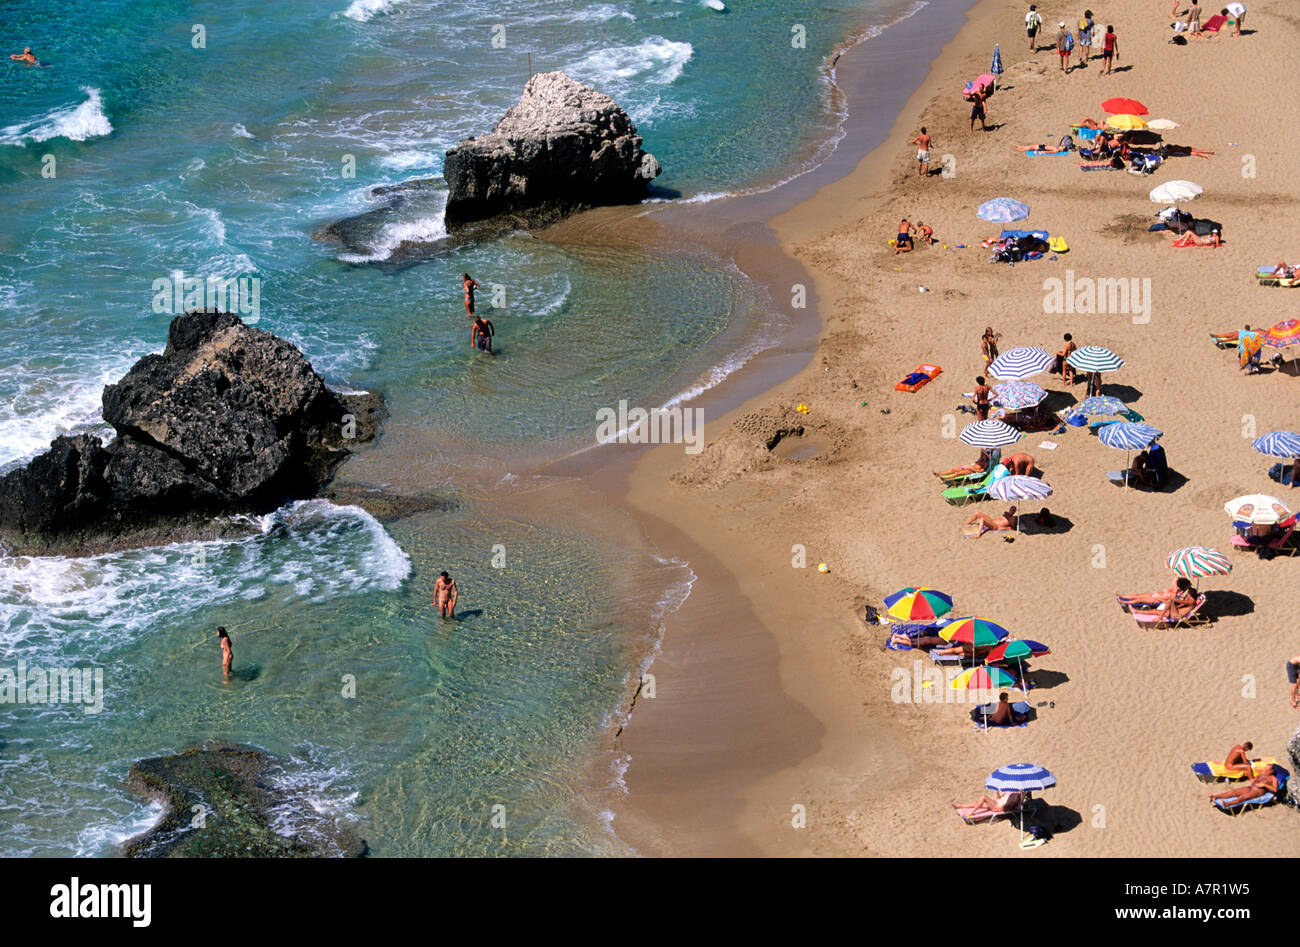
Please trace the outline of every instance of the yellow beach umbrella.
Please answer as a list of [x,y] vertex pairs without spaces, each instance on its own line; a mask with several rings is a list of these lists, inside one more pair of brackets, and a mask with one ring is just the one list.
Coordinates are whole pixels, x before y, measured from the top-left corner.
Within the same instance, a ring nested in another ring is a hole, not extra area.
[[1136,115],[1130,114],[1120,114],[1109,117],[1105,123],[1112,128],[1120,130],[1129,130],[1144,129],[1148,126],[1145,120]]

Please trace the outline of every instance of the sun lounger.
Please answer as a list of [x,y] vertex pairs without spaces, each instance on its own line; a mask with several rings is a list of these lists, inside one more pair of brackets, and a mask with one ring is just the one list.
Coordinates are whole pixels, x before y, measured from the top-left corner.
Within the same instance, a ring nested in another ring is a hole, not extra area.
[[1218,349],[1238,348],[1238,338],[1236,333],[1222,335],[1211,333],[1211,338]]
[[1237,535],[1232,538],[1232,545],[1234,549],[1249,549],[1257,551],[1264,549],[1270,549],[1275,554],[1282,554],[1291,555],[1295,554],[1298,548],[1292,541],[1296,534],[1296,524],[1292,523],[1284,532],[1268,542],[1250,542],[1245,536]]
[[1200,595],[1189,613],[1181,618],[1171,622],[1166,619],[1165,612],[1159,609],[1141,610],[1130,609],[1130,613],[1138,623],[1139,627],[1147,627],[1161,629],[1174,629],[1184,626],[1188,627],[1208,623],[1209,617],[1201,614],[1201,610],[1206,602],[1206,595]]
[[936,365],[923,364],[895,385],[895,390],[910,392],[918,391],[941,373],[942,369]]
[[1222,780],[1227,781],[1250,778],[1262,771],[1262,767],[1276,764],[1277,760],[1271,757],[1253,761],[1254,765],[1251,772],[1244,772],[1226,769],[1224,761],[1204,761],[1191,764],[1191,768],[1194,774],[1200,781],[1208,783],[1215,782]]
[[996,708],[994,703],[989,703],[975,707],[971,712],[971,718],[977,729],[998,729],[1027,726],[1032,706],[1026,701],[1011,702],[1013,722],[1009,724],[993,724],[988,721]]
[[1001,479],[1009,473],[1005,467],[1000,465],[993,468],[981,482],[974,484],[954,487],[943,490],[941,495],[948,503],[959,506],[967,503],[980,501],[987,498],[987,490],[989,486]]
[[950,804],[967,825],[984,824],[990,824],[1000,818],[1019,814],[1025,806],[1026,801],[1023,794],[1019,795],[1006,809],[993,809],[980,805],[958,805],[954,803]]
[[1280,766],[1275,766],[1275,771],[1278,784],[1278,793],[1266,792],[1260,796],[1242,801],[1232,798],[1215,800],[1214,804],[1217,809],[1231,815],[1235,815],[1253,808],[1263,807],[1271,804],[1284,794],[1289,777],[1289,773]]

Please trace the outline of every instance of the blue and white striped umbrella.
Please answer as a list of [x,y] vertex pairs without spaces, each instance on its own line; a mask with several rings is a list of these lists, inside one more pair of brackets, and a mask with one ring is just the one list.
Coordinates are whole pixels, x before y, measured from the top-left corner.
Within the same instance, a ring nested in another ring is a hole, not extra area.
[[1013,475],[1002,478],[987,488],[986,493],[991,497],[1002,500],[1013,501],[1043,499],[1053,494],[1052,487],[1040,479],[1031,476]]
[[1254,450],[1267,456],[1287,459],[1300,457],[1300,435],[1289,431],[1272,431],[1256,439],[1252,444]]
[[1030,214],[1030,209],[1028,205],[1010,198],[1000,197],[985,202],[977,209],[977,216],[983,220],[993,222],[1011,222],[1027,218]]
[[1070,354],[1067,360],[1069,364],[1080,371],[1089,372],[1105,372],[1117,370],[1125,364],[1124,360],[1103,346],[1087,345],[1079,348]]
[[1038,405],[1048,396],[1048,392],[1040,386],[1032,382],[1024,381],[1010,381],[993,387],[995,401],[1009,410],[1015,410]]
[[1003,766],[992,772],[986,781],[986,788],[999,792],[1016,791],[1039,791],[1056,785],[1056,777],[1044,767],[1029,763],[1016,763]]
[[1020,439],[1022,432],[1001,420],[989,419],[975,422],[966,426],[959,435],[959,439],[964,443],[974,446],[988,448],[1000,447],[1012,444]]
[[995,76],[999,76],[1004,73],[1004,69],[1000,54],[999,44],[995,43],[995,48],[989,72]]
[[1011,349],[999,355],[989,366],[989,372],[995,377],[1002,380],[1019,380],[1045,372],[1051,367],[1054,357],[1041,347],[1022,346]]
[[1148,424],[1122,421],[1105,425],[1099,429],[1099,438],[1106,446],[1127,451],[1144,449],[1164,433]]

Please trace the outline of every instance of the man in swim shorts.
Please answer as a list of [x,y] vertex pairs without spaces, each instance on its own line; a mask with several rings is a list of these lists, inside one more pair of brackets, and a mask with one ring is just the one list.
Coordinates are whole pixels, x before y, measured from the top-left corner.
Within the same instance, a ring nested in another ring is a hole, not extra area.
[[978,118],[981,123],[981,131],[987,131],[987,127],[985,123],[985,101],[986,97],[981,90],[976,90],[974,94],[970,116],[970,131],[973,131],[974,121]]
[[929,173],[931,138],[928,134],[927,129],[923,125],[918,135],[909,143],[918,145],[917,157],[918,169],[918,176],[925,176]]
[[910,252],[913,248],[913,240],[912,235],[914,228],[912,224],[905,218],[899,224],[898,231],[895,242],[895,256],[900,252]]
[[219,642],[222,653],[222,668],[223,678],[229,679],[231,673],[233,661],[233,653],[230,639],[224,626],[220,626],[217,630],[219,638]]
[[446,618],[455,618],[454,612],[458,598],[458,588],[455,580],[450,577],[448,572],[443,571],[435,582],[434,591],[434,603],[439,610],[441,617]]
[[472,346],[491,355],[492,351],[492,338],[494,334],[494,327],[491,321],[477,315],[472,327],[471,338]]
[[1292,685],[1291,692],[1291,706],[1293,709],[1300,706],[1300,652],[1290,658],[1286,665],[1287,676],[1288,682]]

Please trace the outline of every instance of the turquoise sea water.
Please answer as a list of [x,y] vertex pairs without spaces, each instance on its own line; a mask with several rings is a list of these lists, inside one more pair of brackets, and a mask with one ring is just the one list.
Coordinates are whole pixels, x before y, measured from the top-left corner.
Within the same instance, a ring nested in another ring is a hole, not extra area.
[[[276,512],[251,539],[75,560],[0,558],[0,665],[103,666],[108,696],[98,716],[63,706],[4,708],[0,730],[0,852],[103,855],[157,814],[122,784],[130,762],[212,737],[256,745],[270,751],[320,810],[357,823],[376,854],[623,852],[602,816],[602,792],[618,792],[615,760],[593,779],[591,759],[661,618],[689,589],[689,566],[656,560],[624,526],[596,536],[573,517],[514,516],[502,496],[523,457],[563,456],[593,442],[595,408],[619,402],[660,405],[715,384],[781,327],[754,288],[726,261],[619,247],[561,245],[514,233],[398,266],[388,256],[402,241],[443,235],[437,195],[386,222],[374,248],[360,255],[311,238],[320,225],[372,208],[371,187],[439,176],[444,149],[489,127],[518,94],[528,71],[561,68],[617,98],[665,168],[657,199],[691,200],[776,182],[807,165],[836,130],[821,67],[846,34],[895,20],[914,6],[902,0],[831,4],[794,0],[734,0],[721,12],[695,0],[388,0],[194,3],[87,0],[74,8],[14,0],[0,23],[0,52],[32,46],[47,67],[0,62],[0,470],[35,454],[60,432],[100,429],[99,391],[145,353],[161,349],[171,314],[153,311],[153,281],[174,274],[260,278],[259,326],[295,341],[334,386],[383,391],[397,429],[427,425],[447,441],[420,475],[450,506],[382,526],[362,511],[317,501]],[[480,298],[498,330],[496,359],[471,356],[457,277],[464,270],[503,293]],[[446,567],[463,582],[462,621],[435,622],[427,605],[434,575]],[[212,627],[229,625],[243,679],[220,683]],[[490,825],[491,806],[505,805],[507,829]],[[358,680],[356,700],[338,696],[347,674]],[[506,568],[488,563],[496,545],[506,549]],[[807,48],[789,42],[802,25]]]

